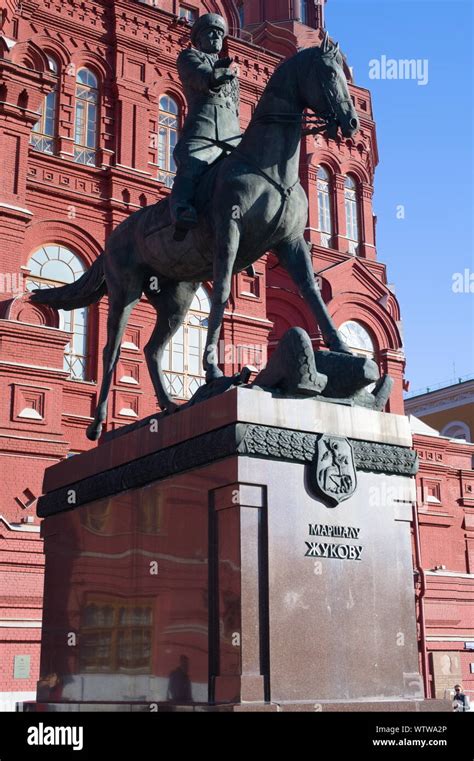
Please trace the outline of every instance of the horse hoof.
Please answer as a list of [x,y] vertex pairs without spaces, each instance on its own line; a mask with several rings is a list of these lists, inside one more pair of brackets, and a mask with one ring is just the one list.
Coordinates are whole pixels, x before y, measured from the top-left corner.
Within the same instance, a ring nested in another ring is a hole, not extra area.
[[223,377],[224,373],[217,367],[210,367],[206,372],[205,380],[207,384],[208,383],[209,383],[222,377]]
[[86,435],[88,439],[92,441],[96,441],[99,439],[102,432],[103,424],[98,422],[98,424],[94,422],[89,425],[86,431]]

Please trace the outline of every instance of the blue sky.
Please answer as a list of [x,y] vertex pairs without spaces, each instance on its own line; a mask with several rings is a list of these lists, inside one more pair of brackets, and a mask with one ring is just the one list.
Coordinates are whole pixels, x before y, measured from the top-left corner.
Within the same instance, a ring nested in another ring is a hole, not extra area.
[[[375,178],[374,210],[378,218],[377,229],[378,258],[387,265],[388,281],[394,284],[401,307],[407,364],[406,374],[411,391],[474,373],[474,293],[453,291],[454,273],[472,274],[474,290],[473,180],[474,176],[473,71],[473,0],[327,0],[326,25],[331,36],[338,41],[354,71],[355,84],[371,89],[380,159]],[[416,80],[376,79],[369,78],[370,60],[393,59],[428,59],[428,83],[422,87]],[[405,219],[397,219],[397,208],[404,205]]]

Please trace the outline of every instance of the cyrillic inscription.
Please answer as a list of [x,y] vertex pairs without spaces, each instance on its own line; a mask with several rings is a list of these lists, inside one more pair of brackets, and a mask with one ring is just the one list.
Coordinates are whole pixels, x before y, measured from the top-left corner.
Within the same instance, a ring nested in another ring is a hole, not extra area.
[[[314,541],[305,541],[306,547],[305,557],[313,557],[360,561],[363,548],[361,545]],[[334,526],[322,524],[309,524],[309,536],[326,537],[348,539],[358,539],[360,532],[359,528],[348,526]]]

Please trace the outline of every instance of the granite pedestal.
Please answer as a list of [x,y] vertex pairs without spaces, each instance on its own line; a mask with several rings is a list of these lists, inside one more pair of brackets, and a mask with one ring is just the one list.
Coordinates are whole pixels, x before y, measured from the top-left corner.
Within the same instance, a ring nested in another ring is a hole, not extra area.
[[[46,559],[41,676],[53,675],[51,688],[43,681],[38,697],[44,703],[55,702],[57,709],[97,706],[122,710],[177,710],[428,710],[439,709],[442,701],[425,701],[418,666],[410,524],[415,496],[414,473],[417,465],[406,417],[302,398],[284,399],[263,391],[236,388],[224,394],[166,418],[152,418],[103,442],[99,447],[47,470],[44,495],[39,502]],[[355,467],[356,491],[336,504],[317,490],[316,461],[322,434],[349,445]]]

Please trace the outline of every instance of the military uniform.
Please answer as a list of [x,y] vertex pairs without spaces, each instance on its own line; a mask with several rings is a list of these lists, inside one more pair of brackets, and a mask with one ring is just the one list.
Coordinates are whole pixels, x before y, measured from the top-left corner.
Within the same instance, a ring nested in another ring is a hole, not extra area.
[[177,144],[173,153],[177,169],[170,200],[172,218],[176,220],[179,207],[193,206],[197,183],[208,167],[225,152],[225,147],[234,148],[240,140],[239,109],[239,85],[237,77],[220,85],[214,85],[214,65],[219,59],[218,54],[206,53],[195,48],[190,48],[181,52],[176,63],[188,106],[188,112]]

